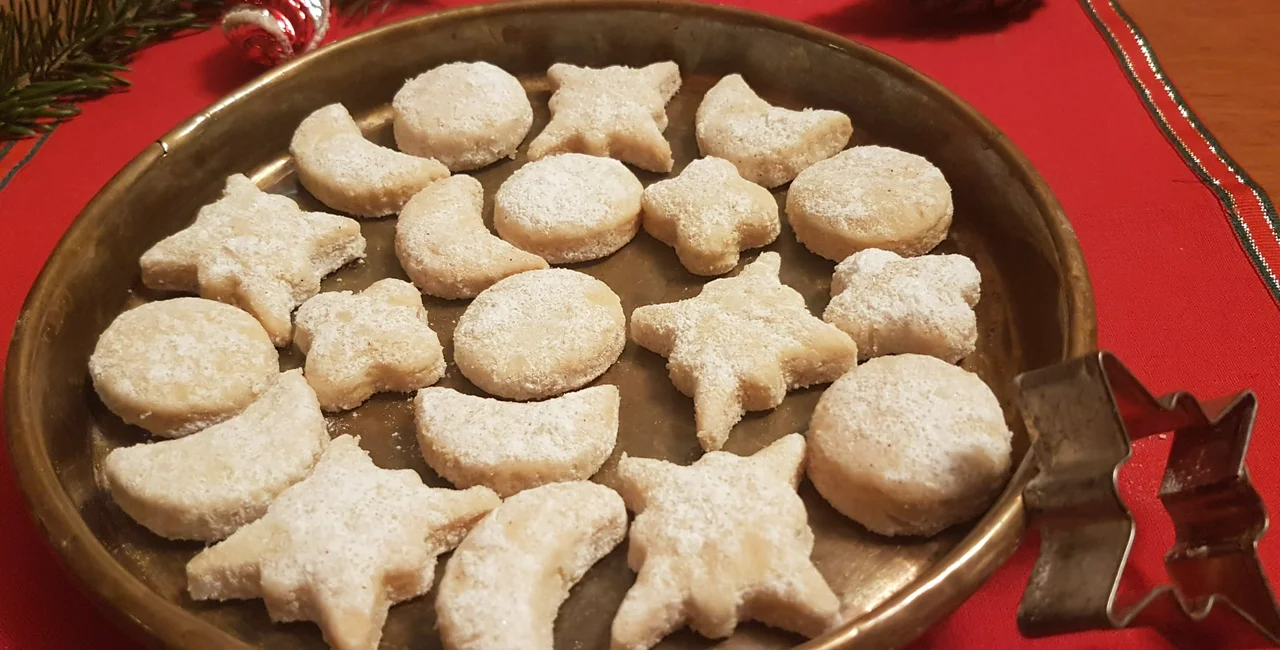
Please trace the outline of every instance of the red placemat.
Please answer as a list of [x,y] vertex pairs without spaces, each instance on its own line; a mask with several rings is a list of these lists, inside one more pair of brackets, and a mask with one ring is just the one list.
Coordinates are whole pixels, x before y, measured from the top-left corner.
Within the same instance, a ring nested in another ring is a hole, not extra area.
[[[1185,387],[1207,398],[1251,386],[1263,403],[1249,461],[1263,498],[1272,504],[1280,494],[1280,473],[1271,471],[1280,454],[1272,401],[1280,398],[1275,369],[1280,358],[1280,315],[1269,288],[1278,286],[1267,262],[1278,254],[1275,215],[1265,197],[1178,112],[1178,97],[1163,86],[1122,15],[1106,0],[1049,0],[1025,19],[1012,23],[923,24],[904,0],[740,0],[732,4],[805,21],[881,49],[942,82],[987,115],[1020,146],[1052,186],[1078,232],[1095,285],[1102,347],[1116,351],[1156,393]],[[227,48],[218,32],[206,32],[152,48],[136,58],[130,91],[86,104],[83,115],[42,138],[0,148],[0,323],[5,324],[2,356],[25,293],[62,231],[99,188],[142,148],[182,120],[250,79],[258,71]],[[0,650],[103,648],[111,650],[137,647],[82,595],[28,517],[7,461],[0,464]],[[1031,541],[956,613],[918,640],[916,648],[1143,648],[1202,647],[1197,639],[1139,630],[1031,641],[1018,637],[1013,616],[1036,550]],[[1173,534],[1155,496],[1169,441],[1151,438],[1140,443],[1121,480],[1140,527],[1133,551],[1137,578],[1153,583],[1164,580],[1160,560]],[[469,3],[456,1],[401,7],[381,16],[336,22],[335,38],[429,9]],[[1265,538],[1260,549],[1265,566],[1280,563],[1280,546]]]

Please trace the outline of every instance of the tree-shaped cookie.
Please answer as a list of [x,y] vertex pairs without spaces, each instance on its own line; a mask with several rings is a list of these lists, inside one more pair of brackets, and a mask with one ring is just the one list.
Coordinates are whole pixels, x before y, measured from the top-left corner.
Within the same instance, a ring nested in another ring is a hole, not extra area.
[[327,292],[310,299],[297,312],[297,346],[307,357],[304,371],[324,410],[331,411],[354,408],[378,391],[409,392],[434,383],[444,375],[445,365],[442,348],[437,335],[429,326],[427,314],[416,287],[402,280],[382,279],[361,292]]
[[262,192],[249,178],[239,174],[228,177],[224,197],[200,209],[193,225],[157,243],[140,258],[143,283],[151,289],[193,292],[203,297],[235,305],[255,316],[267,331],[276,346],[288,345],[292,335],[291,311],[319,291],[321,279],[351,261],[364,256],[365,242],[358,223],[351,219],[325,213],[305,212],[287,197]]
[[263,598],[273,621],[311,620],[318,623],[328,644],[337,650],[376,650],[390,605],[424,594],[432,587],[437,556],[455,547],[472,527],[500,502],[488,488],[476,487],[461,491],[426,487],[413,470],[386,470],[376,467],[352,436],[340,436],[330,443],[311,476],[286,490],[269,508],[265,516],[196,556],[187,566],[188,589],[195,600]]
[[779,281],[780,256],[766,251],[734,277],[719,279],[706,284],[698,296],[682,301],[636,308],[632,315],[631,338],[641,346],[668,358],[668,369],[673,383],[683,394],[693,396],[698,437],[705,451],[719,450],[745,411],[766,410],[780,405],[788,390],[833,381],[856,364],[857,352],[854,342],[844,333],[810,314],[802,295]]
[[640,68],[618,66],[596,69],[558,63],[549,67],[548,74],[554,93],[549,102],[551,122],[529,145],[528,156],[532,160],[559,153],[581,153],[617,159],[651,171],[669,172],[673,165],[671,146],[662,135],[668,123],[665,107],[681,86],[679,67],[669,60]]
[[677,177],[651,184],[643,193],[643,226],[650,235],[674,248],[682,264],[692,273],[703,275],[718,275],[732,270],[737,264],[742,250],[764,246],[775,240],[780,231],[779,207],[768,190],[742,178],[732,163],[718,158],[705,158],[691,162]]
[[637,513],[630,534],[628,562],[639,575],[623,601],[612,625],[613,650],[648,650],[668,634],[686,624],[708,638],[728,637],[741,619],[750,619],[811,637],[819,635],[838,620],[839,601],[810,559],[814,541],[803,502],[796,492],[805,456],[805,440],[800,434],[790,434],[748,458],[724,452],[709,452],[689,467],[660,460],[623,457],[618,466],[621,493],[628,508]]
[[963,255],[953,254],[904,258],[890,251],[870,249],[855,253],[837,265],[831,283],[832,298],[822,318],[850,335],[856,343],[863,359],[889,354],[913,353],[934,356],[950,363],[956,362],[974,352],[977,336],[977,321],[974,308],[980,297],[980,275],[974,263]]

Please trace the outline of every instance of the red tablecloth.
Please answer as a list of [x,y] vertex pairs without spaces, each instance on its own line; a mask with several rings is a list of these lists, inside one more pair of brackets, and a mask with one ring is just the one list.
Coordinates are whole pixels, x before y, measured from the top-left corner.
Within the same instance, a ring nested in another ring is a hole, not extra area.
[[[1167,127],[1195,152],[1195,134],[1136,47],[1134,38],[1107,0],[1050,0],[1024,20],[1006,25],[982,22],[923,25],[905,0],[739,0],[735,4],[809,22],[888,52],[944,83],[987,115],[1020,146],[1052,186],[1078,232],[1095,284],[1102,346],[1117,352],[1154,391],[1188,388],[1207,398],[1251,386],[1263,404],[1249,460],[1264,498],[1273,505],[1280,494],[1280,443],[1273,405],[1280,396],[1275,379],[1280,353],[1280,313],[1253,258],[1266,260],[1280,248],[1256,196],[1203,146],[1197,158],[1237,196],[1236,213],[1229,212],[1164,134],[1142,98],[1166,109]],[[83,115],[42,139],[0,150],[0,247],[0,319],[6,342],[26,291],[63,230],[96,191],[139,150],[191,114],[250,79],[258,71],[227,48],[218,32],[208,32],[154,47],[136,58],[130,91],[87,104]],[[135,648],[80,592],[28,518],[8,461],[0,463],[0,650]],[[1036,549],[1025,543],[1019,553],[956,613],[918,641],[918,648],[1146,648],[1199,647],[1185,637],[1165,638],[1149,629],[1031,641],[1019,638],[1013,616]],[[1139,577],[1155,583],[1163,579],[1160,558],[1173,539],[1167,519],[1155,498],[1168,440],[1143,441],[1121,478],[1140,525],[1133,553]],[[420,11],[465,3],[454,1],[402,7],[382,16],[337,22],[336,37]],[[1112,45],[1119,46],[1152,94],[1137,93]],[[1280,547],[1271,538],[1260,547],[1265,565],[1280,567]],[[1115,32],[1110,42],[1093,22],[1095,17]]]

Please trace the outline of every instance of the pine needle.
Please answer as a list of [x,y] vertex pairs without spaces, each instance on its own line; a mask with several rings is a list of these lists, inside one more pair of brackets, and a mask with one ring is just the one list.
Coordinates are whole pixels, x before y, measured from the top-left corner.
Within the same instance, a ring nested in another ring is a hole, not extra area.
[[[239,3],[233,0],[13,0],[0,6],[0,140],[30,137],[49,130],[80,112],[77,103],[129,87],[129,81],[118,74],[130,70],[125,64],[142,48],[185,31],[209,28],[224,8]],[[336,14],[366,14],[373,10],[385,11],[395,0],[332,0]]]
[[223,0],[15,0],[8,6],[0,6],[0,45],[0,64],[0,139],[27,137],[50,130],[56,124],[78,114],[77,102],[127,87],[129,82],[117,74],[129,70],[124,64],[143,47],[190,28],[201,29],[217,16]]

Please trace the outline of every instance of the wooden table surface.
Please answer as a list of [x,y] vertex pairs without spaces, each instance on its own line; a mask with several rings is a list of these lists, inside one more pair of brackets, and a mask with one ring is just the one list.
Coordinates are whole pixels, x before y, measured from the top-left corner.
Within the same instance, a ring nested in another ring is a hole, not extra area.
[[1203,122],[1240,166],[1276,200],[1280,198],[1280,0],[1117,0],[1144,33],[1167,74]]

